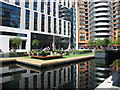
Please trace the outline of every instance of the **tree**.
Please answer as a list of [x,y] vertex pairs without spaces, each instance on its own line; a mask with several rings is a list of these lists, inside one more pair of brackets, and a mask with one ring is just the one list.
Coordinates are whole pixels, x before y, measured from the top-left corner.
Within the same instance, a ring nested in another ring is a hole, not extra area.
[[17,37],[11,38],[10,39],[10,40],[12,47],[16,53],[16,51],[17,47],[20,46],[21,42],[22,44],[22,41],[18,35]]
[[95,43],[93,39],[91,39],[88,41],[88,45],[95,45]]
[[116,39],[115,40],[111,42],[111,45],[115,44],[119,44],[120,46],[120,38]]
[[32,39],[32,46],[35,48],[33,49],[37,49],[38,46],[40,42],[38,40],[34,39],[33,41]]

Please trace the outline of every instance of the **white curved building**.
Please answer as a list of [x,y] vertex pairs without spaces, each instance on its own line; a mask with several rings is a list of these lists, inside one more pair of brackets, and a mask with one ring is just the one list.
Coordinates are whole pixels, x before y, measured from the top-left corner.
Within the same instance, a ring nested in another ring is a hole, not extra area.
[[90,0],[89,7],[89,23],[90,27],[89,25],[90,33],[90,38],[93,38],[94,40],[108,38],[112,38],[113,34],[112,36],[112,30],[113,32],[112,27],[112,8],[111,1],[109,0],[103,0],[105,1],[101,0],[92,0],[91,2]]

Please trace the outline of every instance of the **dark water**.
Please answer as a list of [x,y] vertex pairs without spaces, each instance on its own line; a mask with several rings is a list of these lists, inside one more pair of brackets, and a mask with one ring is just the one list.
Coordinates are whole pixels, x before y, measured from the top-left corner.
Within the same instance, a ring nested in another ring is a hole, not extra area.
[[24,88],[25,90],[29,88],[38,88],[42,89],[47,88],[47,89],[56,88],[94,88],[104,81],[104,80],[110,76],[110,71],[111,69],[108,64],[105,63],[103,59],[103,61],[98,59],[93,59],[91,60],[86,61],[82,62],[78,62],[73,64],[68,64],[57,66],[50,67],[44,68],[42,69],[28,66],[21,64],[16,63],[12,64],[6,64],[0,65],[3,67],[0,67],[1,72],[0,73],[1,74],[0,81],[0,89],[11,88]]

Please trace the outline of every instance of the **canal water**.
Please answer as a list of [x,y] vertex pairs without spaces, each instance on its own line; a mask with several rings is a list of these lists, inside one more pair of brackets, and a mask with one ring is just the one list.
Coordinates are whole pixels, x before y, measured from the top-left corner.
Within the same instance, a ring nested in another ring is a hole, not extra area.
[[77,62],[75,63],[62,65],[49,67],[45,68],[37,68],[17,63],[9,64],[2,64],[0,68],[1,72],[0,70],[0,90],[2,89],[9,88],[23,88],[26,90],[29,88],[51,89],[52,88],[56,89],[59,88],[94,88],[98,86],[101,83],[107,78],[110,76],[111,72],[111,70],[110,65],[100,59],[92,59],[87,61]]

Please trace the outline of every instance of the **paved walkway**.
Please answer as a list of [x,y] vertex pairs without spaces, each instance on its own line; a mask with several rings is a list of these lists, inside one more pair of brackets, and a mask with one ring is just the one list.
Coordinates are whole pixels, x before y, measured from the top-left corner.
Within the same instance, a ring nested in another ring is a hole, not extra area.
[[86,56],[81,56],[69,58],[65,58],[50,60],[43,60],[29,59],[20,57],[12,58],[1,58],[0,61],[15,61],[16,60],[18,62],[29,64],[34,65],[40,67],[44,66],[57,64],[71,62],[78,61],[89,58],[93,58],[95,56],[93,55],[88,55]]
[[95,89],[96,90],[102,90],[100,89],[105,90],[120,90],[120,69],[116,72],[115,72],[108,78]]

